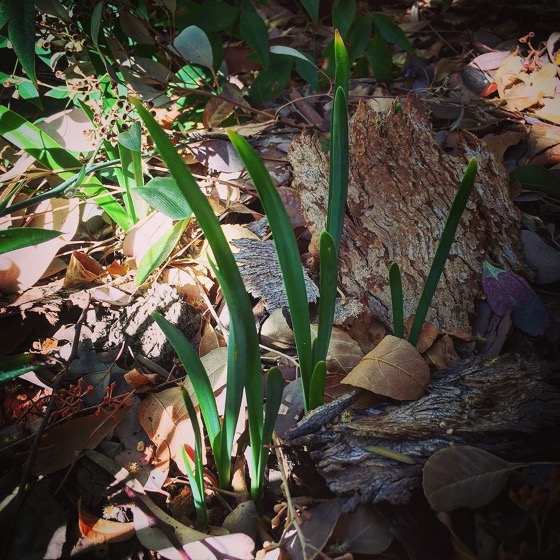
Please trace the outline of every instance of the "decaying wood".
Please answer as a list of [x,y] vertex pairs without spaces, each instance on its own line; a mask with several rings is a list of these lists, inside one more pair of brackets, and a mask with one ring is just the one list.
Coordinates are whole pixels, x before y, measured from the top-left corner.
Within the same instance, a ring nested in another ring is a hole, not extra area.
[[[530,273],[524,264],[519,243],[520,213],[511,203],[508,192],[508,177],[503,167],[479,139],[467,132],[460,132],[455,147],[442,147],[431,126],[426,105],[411,96],[402,103],[402,111],[392,111],[383,119],[362,103],[351,121],[349,130],[351,151],[349,195],[345,229],[341,247],[339,283],[347,295],[359,298],[365,293],[371,310],[387,325],[391,325],[390,294],[387,269],[393,261],[399,263],[403,278],[406,315],[414,312],[428,273],[450,207],[469,159],[476,156],[480,166],[474,191],[460,225],[453,248],[428,316],[429,320],[445,332],[470,331],[470,322],[475,312],[475,303],[480,293],[482,261],[488,259],[501,268]],[[305,134],[291,144],[289,160],[293,168],[294,186],[299,192],[306,221],[315,239],[325,226],[328,195],[328,156],[322,151],[318,139]]]
[[[311,425],[312,433],[301,435],[306,430],[298,425],[295,440],[288,435],[286,440],[296,445],[304,444],[312,448],[312,459],[331,490],[337,494],[350,497],[349,507],[361,502],[404,504],[420,486],[422,467],[429,456],[439,449],[451,445],[473,445],[497,454],[508,460],[551,460],[560,457],[560,445],[557,440],[557,431],[560,424],[560,390],[547,382],[548,373],[540,360],[526,361],[514,356],[505,356],[488,363],[476,357],[461,361],[435,373],[429,390],[421,400],[405,403],[388,402],[374,408],[351,413],[352,419],[341,417],[341,422],[321,430]],[[413,465],[382,457],[366,450],[371,445],[383,447],[406,455],[414,460]]]

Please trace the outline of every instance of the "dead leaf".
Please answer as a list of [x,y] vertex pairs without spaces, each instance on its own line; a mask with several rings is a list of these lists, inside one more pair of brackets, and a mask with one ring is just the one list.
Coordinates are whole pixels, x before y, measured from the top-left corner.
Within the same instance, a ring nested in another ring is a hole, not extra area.
[[545,120],[552,122],[556,124],[560,124],[560,97],[557,96],[553,99],[547,99],[543,101],[543,107],[537,110],[534,114],[538,117]]
[[[164,558],[171,560],[185,560],[184,551],[188,554],[189,558],[200,560],[253,560],[252,551],[254,547],[254,541],[248,536],[240,533],[215,537],[208,537],[204,534],[202,539],[198,537],[199,533],[183,525],[169,516],[162,516],[162,510],[152,510],[153,515],[148,516],[144,509],[134,505],[133,509],[134,524],[138,538],[143,545],[150,550],[157,552]],[[168,537],[166,533],[169,529],[173,530],[175,538],[182,546],[182,550],[177,548]],[[165,533],[158,525],[167,527]]]
[[[346,373],[352,370],[364,356],[359,344],[350,337],[346,331],[338,327],[333,327],[327,355],[327,370],[330,372],[339,372]],[[311,325],[312,335],[317,337],[317,325]]]
[[[440,333],[436,327],[432,323],[424,322],[422,326],[418,341],[416,345],[416,349],[421,353],[426,352],[432,345]],[[406,333],[410,332],[414,318],[414,314],[408,317],[408,318],[405,324]]]
[[521,230],[520,237],[524,254],[527,264],[537,273],[533,281],[538,284],[545,284],[555,282],[560,280],[560,252],[549,246],[537,233],[527,230]]
[[477,448],[466,446],[454,446],[439,450],[428,459],[423,470],[423,486],[424,492],[432,508],[437,511],[451,511],[462,507],[475,508],[483,507],[493,501],[504,487],[512,471],[516,469],[521,465],[510,463],[488,452]]
[[544,102],[544,98],[554,98],[556,90],[558,67],[550,62],[530,73],[524,69],[524,62],[517,53],[513,53],[505,59],[496,72],[494,78],[497,85],[500,98],[505,100],[509,111],[520,111]]
[[80,500],[78,504],[79,528],[81,535],[88,541],[97,544],[101,544],[126,541],[134,536],[136,532],[133,522],[119,522],[100,518],[84,510]]
[[73,419],[63,424],[49,429],[42,440],[32,472],[35,475],[48,474],[67,467],[76,461],[83,451],[95,448],[118,424],[129,412],[129,407],[123,407],[110,412],[102,411],[101,413]]
[[106,274],[102,266],[94,259],[85,253],[78,251],[74,251],[71,256],[64,280],[63,285],[65,289],[81,286],[93,283],[99,282],[104,274]]
[[340,503],[335,500],[330,500],[311,507],[307,511],[309,515],[296,521],[300,526],[300,531],[304,534],[306,546],[304,552],[299,536],[293,527],[289,528],[285,534],[285,547],[289,553],[290,560],[311,560],[317,557],[330,537],[339,518],[342,510]]
[[199,347],[199,352],[200,356],[204,356],[213,350],[223,347],[227,347],[226,342],[224,337],[216,331],[212,325],[208,323],[205,328],[204,333],[201,339]]
[[46,117],[43,121],[36,125],[47,133],[64,148],[72,151],[89,152],[95,149],[98,141],[95,127],[86,114],[84,110],[78,107],[75,107]]
[[380,343],[377,347],[364,357],[342,382],[399,400],[416,400],[422,396],[430,380],[430,369],[418,351],[408,341],[388,335]]
[[157,374],[145,374],[140,372],[136,369],[133,369],[128,372],[124,374],[124,379],[133,389],[140,390],[146,387],[146,386],[155,385],[159,377]]
[[484,71],[497,70],[506,58],[511,54],[510,51],[493,51],[485,53],[478,56],[469,63],[469,65]]
[[63,235],[44,243],[37,245],[23,248],[0,255],[0,291],[11,293],[25,290],[33,286],[43,275],[60,249],[72,239],[77,229],[80,217],[79,200],[75,199],[54,198],[42,202],[38,205],[33,218],[28,225],[42,229],[62,231]]
[[127,264],[122,264],[115,260],[109,264],[106,268],[107,272],[113,276],[125,276],[129,272],[130,268]]
[[286,350],[294,347],[294,338],[293,331],[288,324],[283,309],[279,308],[274,310],[264,322],[261,328],[261,338],[264,345],[279,349],[280,350]]
[[156,211],[151,214],[134,225],[126,234],[123,244],[123,251],[126,256],[133,258],[136,263],[139,263],[147,252],[155,239],[159,239],[162,235],[170,230],[173,225],[173,220],[162,213]]
[[386,521],[370,506],[366,504],[360,504],[354,512],[342,514],[331,536],[330,542],[325,551],[339,555],[345,553],[371,555],[381,554],[389,547],[394,537]]
[[453,363],[459,359],[459,357],[454,348],[453,340],[450,335],[446,334],[443,337],[435,342],[430,349],[428,349],[426,354],[431,363],[438,369],[443,368]]
[[126,307],[132,302],[133,298],[131,295],[117,288],[110,286],[102,286],[94,289],[90,292],[93,299],[97,300],[97,301],[121,307]]
[[211,169],[222,172],[239,172],[244,169],[244,165],[232,144],[228,140],[216,139],[206,141],[197,143],[189,144],[189,149],[198,162]]
[[495,155],[498,161],[503,162],[505,153],[507,149],[518,144],[526,138],[527,134],[523,131],[515,131],[511,130],[500,134],[487,134],[483,139],[488,146],[488,147]]

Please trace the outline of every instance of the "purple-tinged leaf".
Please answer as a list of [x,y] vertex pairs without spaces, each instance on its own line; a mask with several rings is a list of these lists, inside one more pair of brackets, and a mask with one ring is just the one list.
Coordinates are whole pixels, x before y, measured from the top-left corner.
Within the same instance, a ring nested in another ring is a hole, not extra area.
[[535,293],[526,280],[514,273],[505,271],[495,267],[487,262],[484,262],[482,278],[482,286],[492,310],[498,315],[503,316],[508,309],[512,309],[520,305],[526,304],[531,302],[535,296]]
[[483,290],[487,298],[488,303],[495,314],[500,316],[504,316],[508,310],[512,308],[510,297],[497,279],[491,276],[485,277],[483,274],[482,283]]
[[526,280],[514,273],[498,269],[485,261],[482,278],[482,287],[492,311],[497,315],[502,316],[510,309],[512,310],[512,320],[514,325],[529,336],[541,336],[549,324],[549,317],[545,307]]

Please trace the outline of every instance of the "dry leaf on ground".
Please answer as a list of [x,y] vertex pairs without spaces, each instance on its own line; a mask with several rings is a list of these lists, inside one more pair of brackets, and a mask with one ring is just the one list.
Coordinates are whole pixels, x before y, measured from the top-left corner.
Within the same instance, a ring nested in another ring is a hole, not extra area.
[[364,357],[342,382],[399,400],[416,400],[422,396],[430,380],[430,369],[418,351],[407,341],[393,336],[387,335],[377,347]]
[[423,484],[424,492],[432,508],[437,511],[450,511],[462,507],[477,508],[486,505],[495,499],[505,485],[512,471],[519,467],[485,451],[477,448],[466,446],[458,446],[441,449],[429,458],[424,467],[423,474]]
[[80,217],[79,203],[78,199],[50,199],[39,204],[31,221],[27,226],[51,230],[61,231],[63,235],[44,243],[38,245],[26,247],[0,255],[0,291],[9,292],[22,291],[34,285],[43,275],[60,249],[72,239],[77,229]]

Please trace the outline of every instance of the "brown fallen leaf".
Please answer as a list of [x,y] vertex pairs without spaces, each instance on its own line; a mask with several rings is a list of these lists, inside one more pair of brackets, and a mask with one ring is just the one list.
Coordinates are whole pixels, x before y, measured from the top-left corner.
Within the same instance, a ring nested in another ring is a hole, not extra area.
[[445,367],[458,360],[459,357],[455,350],[451,335],[445,334],[441,339],[437,340],[427,352],[426,354],[428,359],[436,368],[440,369]]
[[422,396],[430,380],[430,372],[429,367],[416,348],[404,339],[388,335],[380,343],[377,347],[364,357],[342,382],[399,400],[416,400]]
[[88,255],[79,251],[74,251],[71,256],[64,280],[63,284],[63,288],[70,288],[98,282],[105,273],[103,267],[94,259]]
[[48,430],[41,443],[33,469],[32,474],[36,475],[53,473],[70,465],[78,458],[83,451],[95,448],[118,424],[128,413],[130,409],[125,407],[109,412],[102,411],[99,415],[94,414],[74,419]]
[[126,541],[134,536],[136,531],[133,522],[119,522],[100,518],[84,510],[80,500],[78,504],[79,526],[80,534],[88,541],[97,544]]
[[423,486],[424,492],[432,508],[437,511],[450,511],[462,507],[477,508],[486,505],[494,500],[504,487],[512,471],[516,469],[521,465],[508,462],[484,450],[468,446],[456,446],[442,449],[433,454],[426,463],[423,470]]
[[[432,323],[424,322],[422,326],[418,341],[416,345],[416,349],[421,353],[425,352],[430,348],[437,338],[438,335],[440,334],[438,330]],[[414,319],[414,315],[412,315],[407,318],[405,325],[405,329],[407,333],[409,333]]]

